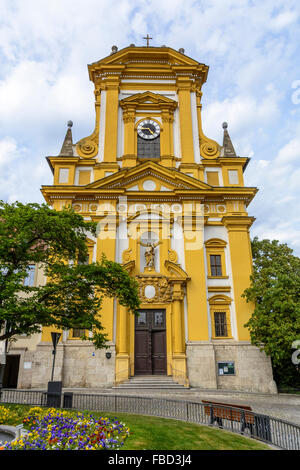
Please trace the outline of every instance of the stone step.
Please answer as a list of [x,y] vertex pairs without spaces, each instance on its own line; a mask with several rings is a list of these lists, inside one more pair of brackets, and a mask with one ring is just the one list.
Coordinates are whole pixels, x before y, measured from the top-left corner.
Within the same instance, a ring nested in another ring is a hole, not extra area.
[[164,380],[166,381],[149,380],[141,381],[143,380],[135,381],[129,380],[125,382],[128,383],[136,385],[150,384],[165,385],[163,384],[170,385],[175,384],[178,382],[170,381]]
[[172,380],[172,378],[170,375],[158,374],[141,374],[139,375],[135,375],[130,377],[130,380],[145,379],[154,379],[152,378],[159,379],[165,379]]
[[159,375],[142,375],[138,376],[134,376],[129,378],[128,380],[133,381],[164,381],[173,382],[173,378],[169,376]]
[[126,385],[134,387],[146,387],[144,386],[159,387],[166,386],[170,388],[171,388],[178,385],[182,386],[181,384],[173,383],[164,383],[150,382],[138,383],[124,382],[119,385],[120,386],[127,384]]
[[135,379],[128,379],[131,381],[135,383],[152,382],[156,382],[160,383],[165,382],[170,383],[174,382],[173,379],[158,379],[154,378],[152,379],[148,378],[142,379],[137,379],[133,378]]
[[137,376],[129,378],[126,382],[123,382],[116,386],[112,387],[114,389],[129,389],[133,390],[148,389],[158,390],[162,389],[175,390],[184,390],[189,388],[182,385],[173,381],[172,377],[162,376],[155,376]]
[[154,383],[161,384],[165,383],[169,384],[176,383],[172,380],[158,380],[154,379],[150,380],[151,379],[139,380],[133,380],[129,379],[129,382],[132,383],[138,384],[149,383]]
[[128,385],[123,385],[113,386],[112,389],[117,390],[136,390],[134,391],[141,390],[167,390],[171,391],[176,390],[185,390],[189,388],[179,384],[171,387],[167,385],[160,386],[144,385],[140,386]]

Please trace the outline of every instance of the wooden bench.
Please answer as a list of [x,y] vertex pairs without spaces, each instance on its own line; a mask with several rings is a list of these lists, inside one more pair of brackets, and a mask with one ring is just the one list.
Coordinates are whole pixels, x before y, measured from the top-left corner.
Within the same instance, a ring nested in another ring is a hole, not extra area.
[[210,416],[210,424],[218,423],[219,427],[223,427],[222,419],[226,419],[232,421],[236,421],[242,423],[241,429],[242,434],[246,428],[250,428],[249,429],[252,435],[253,430],[253,426],[255,422],[253,414],[247,412],[252,411],[251,407],[247,406],[239,405],[234,405],[226,403],[222,403],[203,400],[202,399],[202,403],[208,404],[204,406],[205,414]]

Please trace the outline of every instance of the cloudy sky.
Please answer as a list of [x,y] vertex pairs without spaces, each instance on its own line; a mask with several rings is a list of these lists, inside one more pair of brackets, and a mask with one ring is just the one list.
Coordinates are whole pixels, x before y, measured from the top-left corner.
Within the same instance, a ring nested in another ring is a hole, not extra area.
[[109,55],[113,44],[120,49],[131,44],[144,45],[143,37],[148,33],[153,37],[152,46],[165,44],[175,49],[184,48],[187,55],[210,66],[207,82],[203,88],[203,123],[205,134],[222,144],[222,122],[227,120],[231,137],[238,155],[252,157],[245,174],[246,185],[259,187],[259,192],[249,208],[249,214],[257,217],[251,233],[262,238],[277,239],[288,244],[300,257],[300,214],[298,200],[300,196],[300,1],[295,0],[138,0],[0,0],[0,198],[9,201],[42,202],[41,184],[52,184],[52,175],[44,156],[59,154],[66,129],[66,122],[73,119],[73,136],[74,142],[90,134],[94,127],[94,105],[93,86],[88,78],[87,65]]

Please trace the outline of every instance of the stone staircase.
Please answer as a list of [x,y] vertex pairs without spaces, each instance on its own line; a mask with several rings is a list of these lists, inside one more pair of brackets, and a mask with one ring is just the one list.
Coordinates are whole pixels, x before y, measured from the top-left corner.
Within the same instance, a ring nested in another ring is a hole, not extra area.
[[155,390],[171,390],[169,391],[178,390],[186,390],[190,388],[180,384],[173,381],[172,377],[167,376],[151,375],[143,375],[141,376],[135,376],[130,378],[126,381],[119,384],[111,388],[118,390],[135,390],[135,391],[148,389]]

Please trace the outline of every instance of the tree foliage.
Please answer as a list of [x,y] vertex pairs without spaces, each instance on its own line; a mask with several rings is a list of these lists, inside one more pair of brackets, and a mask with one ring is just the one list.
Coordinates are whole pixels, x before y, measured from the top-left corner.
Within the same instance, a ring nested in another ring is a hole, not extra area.
[[[104,332],[99,313],[104,296],[117,298],[120,304],[125,305],[134,313],[139,305],[137,283],[124,269],[120,264],[110,261],[103,256],[98,263],[84,264],[88,254],[86,243],[87,235],[96,236],[96,223],[87,222],[70,208],[66,208],[61,211],[56,211],[43,204],[23,204],[18,202],[11,204],[0,201],[0,341],[22,334],[30,335],[40,331],[42,326],[49,326],[59,329],[79,328],[92,331],[92,336],[87,335],[85,339],[91,340],[97,348],[104,347],[107,337]],[[46,285],[30,286],[23,283],[28,274],[28,266],[32,264],[38,265],[48,279]]]
[[249,328],[252,343],[261,348],[272,358],[275,374],[281,382],[291,381],[295,384],[300,385],[299,369],[291,361],[293,343],[300,339],[300,259],[294,255],[292,249],[276,240],[259,240],[256,236],[252,242],[253,266],[253,273],[251,277],[251,285],[244,293],[245,300],[255,302],[255,309],[251,318],[245,326]]

